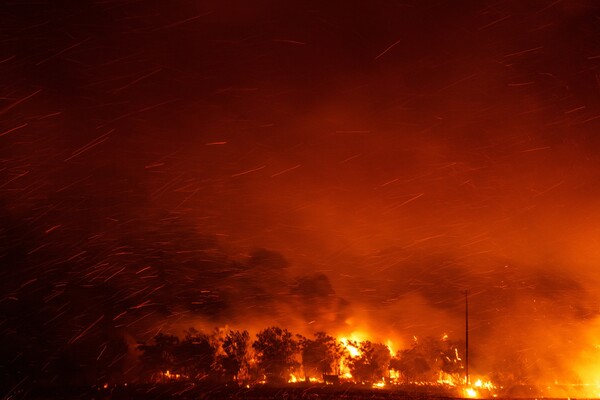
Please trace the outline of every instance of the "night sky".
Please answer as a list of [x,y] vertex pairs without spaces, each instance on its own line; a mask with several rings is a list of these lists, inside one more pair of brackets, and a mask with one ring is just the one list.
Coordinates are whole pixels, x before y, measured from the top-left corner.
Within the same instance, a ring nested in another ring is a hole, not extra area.
[[473,368],[484,373],[517,373],[531,381],[596,379],[600,325],[600,132],[600,3],[593,1],[162,1],[117,0],[60,2],[16,0],[0,4],[0,378],[8,387],[20,382],[135,380],[135,343],[161,332],[178,332],[191,326],[207,330],[223,325],[254,330],[276,324],[306,335],[320,329],[334,334],[360,330],[375,340],[393,339],[399,348],[408,346],[413,335],[464,337],[464,290],[470,290]]

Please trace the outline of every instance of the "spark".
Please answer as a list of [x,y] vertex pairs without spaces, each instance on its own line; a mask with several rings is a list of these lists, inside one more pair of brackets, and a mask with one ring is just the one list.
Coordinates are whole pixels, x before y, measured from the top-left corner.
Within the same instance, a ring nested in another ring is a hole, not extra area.
[[578,124],[582,124],[595,120],[600,119],[600,115],[596,115],[588,118],[582,121],[578,122]]
[[527,86],[531,85],[535,83],[534,81],[528,81],[530,82],[516,83],[508,83],[507,85],[510,87],[518,87]]
[[27,124],[29,123],[25,123],[23,124],[8,130],[2,133],[0,133],[0,137],[4,136],[19,129],[23,128],[29,125]]
[[393,48],[400,43],[402,39],[399,39],[391,45],[385,49],[385,50],[375,57],[375,61],[384,55]]
[[543,46],[538,46],[540,47],[537,47],[521,51],[508,54],[504,55],[504,57],[511,57],[518,56],[533,52],[540,50],[544,48]]
[[56,116],[61,115],[64,113],[61,111],[57,112],[55,112],[44,115],[41,116],[36,119],[41,120]]
[[564,114],[569,114],[586,108],[586,106],[579,106],[581,107],[576,107],[576,108],[565,111]]
[[45,233],[47,234],[55,230],[60,227],[61,227],[61,224],[58,224],[46,230]]
[[273,178],[294,170],[300,167],[302,165],[300,164],[299,164],[295,166],[281,171],[270,176]]
[[82,337],[97,324],[104,318],[104,314],[91,324],[84,330],[78,335],[70,340],[69,343],[72,344],[74,343]]
[[9,61],[17,57],[14,55],[12,56],[10,56],[4,59],[0,60],[0,64],[4,63],[5,62]]
[[336,130],[335,133],[371,133],[371,131],[369,130]]
[[163,162],[156,162],[145,166],[144,168],[146,169],[150,169],[163,166],[166,164]]
[[544,147],[540,147],[524,150],[520,151],[523,153],[534,152],[544,150],[551,149],[551,147],[550,146],[546,146]]
[[274,39],[271,41],[279,43],[286,43],[300,45],[306,45],[307,43],[299,41],[283,39]]
[[341,164],[343,164],[357,158],[361,156],[363,154],[358,154],[351,156],[339,162]]
[[157,28],[154,30],[166,29],[179,26],[184,24],[190,22],[194,21],[208,15],[212,14],[212,11],[208,11],[210,12],[205,12],[195,16],[182,20],[169,24],[159,28]]
[[229,177],[237,177],[241,176],[254,172],[264,169],[266,166],[267,165],[262,165],[264,166],[259,167],[249,170],[235,174],[234,174]]
[[538,197],[543,195],[557,188],[563,184],[564,184],[564,181],[561,181],[557,183],[542,191],[536,194],[534,197]]
[[42,91],[42,89],[39,89],[31,94],[24,97],[8,105],[7,106],[0,110],[0,116],[4,114],[13,108],[22,103],[33,97]]
[[66,48],[50,56],[43,60],[42,60],[35,64],[38,66],[43,64],[49,60],[67,52],[81,45],[89,40],[91,38],[87,38]]
[[489,23],[478,28],[477,30],[480,31],[484,30],[497,24],[511,17],[509,16],[511,15],[507,15],[505,16],[500,18]]
[[86,151],[102,143],[108,139],[108,135],[116,130],[114,129],[113,129],[108,132],[98,137],[82,147],[73,152],[69,157],[64,160],[66,162],[80,155]]
[[384,183],[385,184],[380,185],[380,187],[384,187],[396,182],[399,181],[399,178],[395,178],[395,179],[389,181]]
[[16,175],[16,176],[4,183],[5,184],[0,185],[0,188],[2,188],[6,186],[16,180],[24,176],[28,175],[30,171],[26,171],[21,173]]
[[136,274],[139,274],[145,271],[150,269],[151,267],[149,266],[147,266],[143,268],[136,272]]
[[169,100],[165,101],[155,104],[144,107],[140,109],[139,108],[139,112],[144,112],[152,110],[162,106],[176,102],[179,99],[171,99],[173,100]]
[[116,321],[117,320],[126,314],[127,314],[127,311],[124,311],[120,313],[113,318],[113,321]]
[[140,77],[121,87],[114,90],[115,95],[116,94],[138,83],[143,80],[152,76],[162,71],[163,67],[160,67],[145,74]]
[[97,361],[99,360],[106,349],[107,348],[107,344],[106,346],[105,344],[103,348],[97,357],[96,359]]
[[124,269],[125,271],[125,267],[122,267],[121,269],[115,272],[104,280],[105,284],[107,282],[115,276],[122,272]]
[[399,204],[398,204],[391,208],[394,209],[401,207],[410,203],[416,200],[425,195],[425,193],[420,193]]
[[404,248],[408,248],[424,242],[439,238],[447,236],[444,234],[440,234],[438,235],[434,235],[424,238],[413,241],[412,243],[406,246],[404,246]]
[[147,300],[135,306],[130,307],[131,310],[138,309],[151,305],[151,300]]

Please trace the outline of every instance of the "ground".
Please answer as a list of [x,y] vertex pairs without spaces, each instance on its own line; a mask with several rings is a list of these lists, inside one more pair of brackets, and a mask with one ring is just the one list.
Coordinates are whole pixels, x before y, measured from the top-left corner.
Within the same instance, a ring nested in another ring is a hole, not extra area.
[[315,385],[272,386],[262,385],[249,388],[233,386],[217,385],[202,385],[187,383],[175,383],[171,384],[114,386],[114,387],[79,390],[75,389],[58,388],[39,390],[32,392],[18,394],[13,398],[21,398],[45,400],[50,399],[73,400],[77,399],[100,400],[161,400],[166,399],[193,400],[219,400],[223,399],[240,400],[336,400],[340,399],[347,400],[424,400],[433,399],[437,400],[456,399],[460,397],[437,388],[393,389],[374,389],[369,387],[351,384],[335,386]]

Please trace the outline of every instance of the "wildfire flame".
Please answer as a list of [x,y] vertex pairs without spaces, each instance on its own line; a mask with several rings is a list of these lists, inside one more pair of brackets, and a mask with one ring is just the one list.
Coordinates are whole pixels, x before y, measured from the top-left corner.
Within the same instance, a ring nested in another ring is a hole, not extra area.
[[171,381],[178,380],[187,379],[187,376],[177,373],[173,373],[169,370],[167,370],[159,373],[159,380],[162,381]]
[[[379,350],[386,349],[389,353],[389,360],[400,360],[400,355],[409,349],[404,349],[391,339],[382,340],[375,340],[363,331],[355,331],[338,335],[335,340],[341,348],[339,363],[333,367],[332,375],[314,376],[314,371],[310,374],[301,367],[296,367],[290,371],[287,380],[287,384],[336,384],[326,377],[335,377],[334,382],[341,382],[361,384],[366,384],[375,389],[381,389],[404,385],[427,387],[437,386],[442,390],[446,390],[466,398],[488,398],[497,396],[497,387],[487,378],[483,376],[477,376],[473,384],[466,384],[466,378],[459,368],[453,373],[437,371],[437,377],[427,376],[421,376],[417,379],[407,375],[400,370],[394,368],[391,364],[385,365],[383,370],[376,372],[381,376],[373,376],[365,380],[353,376],[353,363],[365,355],[362,351],[371,351],[367,342],[380,345]],[[170,382],[190,379],[180,371],[165,370],[157,373],[153,376],[156,382]],[[445,334],[439,339],[445,343],[449,344],[443,359],[451,363],[463,363],[459,349],[451,346],[449,335]],[[264,384],[268,382],[267,377],[263,375],[261,380],[243,382],[245,386],[256,384]],[[254,357],[254,353],[249,352],[248,368],[256,368],[257,361]],[[422,343],[426,343],[426,338],[416,338],[411,346],[416,346]],[[399,349],[395,354],[394,349]],[[439,354],[437,360],[441,359]]]

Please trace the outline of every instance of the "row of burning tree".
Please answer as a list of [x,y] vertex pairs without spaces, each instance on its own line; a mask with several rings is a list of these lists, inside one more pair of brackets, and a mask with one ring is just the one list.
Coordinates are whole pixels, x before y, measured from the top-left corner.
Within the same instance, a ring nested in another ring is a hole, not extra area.
[[277,327],[269,327],[257,333],[254,339],[247,331],[231,330],[215,330],[211,335],[190,328],[182,338],[166,334],[158,334],[149,343],[139,343],[140,359],[149,379],[156,381],[181,380],[212,380],[236,382],[242,384],[294,382],[300,380],[313,382],[332,383],[342,380],[358,383],[379,384],[386,382],[409,383],[453,383],[462,382],[464,375],[464,364],[460,355],[464,346],[461,342],[449,340],[445,335],[442,339],[426,338],[415,338],[411,346],[393,354],[388,345],[367,340],[360,341],[343,338],[339,339],[319,331],[311,338],[293,334],[287,330]]

